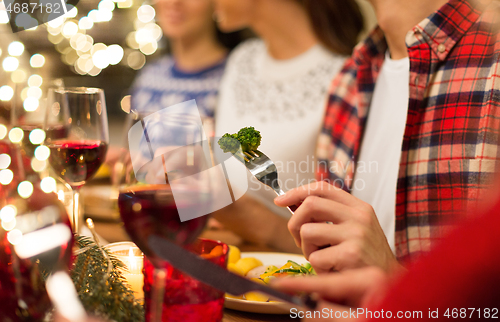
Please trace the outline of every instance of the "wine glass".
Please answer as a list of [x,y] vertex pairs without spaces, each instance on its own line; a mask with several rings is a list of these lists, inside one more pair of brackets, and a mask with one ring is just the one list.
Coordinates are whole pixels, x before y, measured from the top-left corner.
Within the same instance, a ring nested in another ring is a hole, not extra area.
[[[49,297],[59,313],[61,308],[71,305],[73,311],[65,316],[72,322],[85,314],[67,272],[69,268],[73,241],[69,219],[65,209],[54,193],[43,188],[39,181],[32,177],[31,181],[27,180],[8,188],[0,202],[0,283],[2,290],[0,294],[0,302],[2,306],[0,313],[0,321],[42,321],[51,307]],[[13,145],[2,145],[2,151],[9,155],[12,161],[8,168],[21,178],[26,178],[22,165],[24,156],[19,153],[19,146]],[[57,299],[54,294],[64,294],[64,300]],[[53,281],[57,282],[57,289],[54,293],[54,285]],[[43,276],[48,276],[45,284]]]
[[125,184],[121,186],[118,201],[120,214],[128,234],[154,265],[152,297],[150,304],[146,299],[146,309],[151,312],[151,321],[156,322],[161,321],[163,298],[165,290],[165,263],[149,247],[148,240],[151,235],[157,235],[183,246],[193,243],[205,227],[212,204],[212,200],[217,191],[213,172],[202,126],[192,115],[180,113],[157,113],[144,117],[140,116],[138,122],[132,126],[129,132],[129,147],[134,173],[126,177]]
[[46,132],[50,129],[55,129],[58,135],[47,135],[45,144],[50,150],[49,163],[59,177],[72,187],[73,193],[73,209],[72,224],[74,232],[78,234],[80,221],[79,210],[79,190],[89,179],[93,177],[105,159],[109,140],[107,115],[104,90],[96,88],[76,87],[74,88],[57,88],[49,89],[48,98],[48,104],[45,121]]
[[[59,88],[63,86],[63,79],[54,79],[44,82],[42,78],[38,75],[32,75],[29,79],[27,85],[31,88],[35,89],[27,99],[23,102],[18,98],[13,99],[10,114],[10,127],[22,129],[22,134],[16,142],[20,145],[22,154],[30,159],[34,159],[34,152],[39,145],[42,144],[46,136],[56,138],[64,136],[64,127],[58,126],[49,128],[44,131],[44,120],[46,113],[47,97],[42,96],[43,90],[53,88]],[[19,88],[19,84],[14,87],[16,92]],[[37,171],[44,170],[37,166]]]

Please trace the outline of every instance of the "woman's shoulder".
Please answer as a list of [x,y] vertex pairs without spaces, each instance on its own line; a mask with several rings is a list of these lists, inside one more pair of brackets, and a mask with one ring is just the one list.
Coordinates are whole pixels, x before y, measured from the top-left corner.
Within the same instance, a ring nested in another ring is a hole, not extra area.
[[236,47],[231,52],[228,59],[228,66],[242,59],[249,59],[253,57],[258,53],[265,52],[266,48],[264,41],[258,38],[251,38],[241,43]]

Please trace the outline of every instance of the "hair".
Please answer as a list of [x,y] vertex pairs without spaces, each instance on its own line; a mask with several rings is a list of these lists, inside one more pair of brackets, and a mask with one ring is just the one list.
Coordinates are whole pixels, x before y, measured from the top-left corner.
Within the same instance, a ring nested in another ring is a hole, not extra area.
[[363,16],[359,7],[355,0],[297,0],[306,10],[310,18],[315,34],[323,45],[335,53],[350,55],[353,49],[358,42],[358,38],[364,27],[364,23]]

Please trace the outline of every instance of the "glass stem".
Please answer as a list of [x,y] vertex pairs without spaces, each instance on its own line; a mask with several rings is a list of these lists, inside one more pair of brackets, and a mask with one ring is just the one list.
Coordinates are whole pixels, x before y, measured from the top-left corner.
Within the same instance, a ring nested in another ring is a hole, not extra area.
[[150,322],[162,322],[162,314],[164,295],[165,291],[166,279],[166,269],[162,268],[155,268],[153,274],[152,298],[151,301],[151,311]]
[[80,187],[72,187],[73,193],[73,232],[78,235],[80,227],[80,216],[79,209],[80,209],[79,205],[80,201]]

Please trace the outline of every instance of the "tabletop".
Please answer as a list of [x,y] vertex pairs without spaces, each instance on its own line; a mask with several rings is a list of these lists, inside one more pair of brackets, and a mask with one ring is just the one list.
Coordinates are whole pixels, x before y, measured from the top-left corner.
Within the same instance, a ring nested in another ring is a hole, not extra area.
[[[95,216],[87,214],[86,217],[90,217],[93,219],[97,233],[106,241],[110,243],[130,240],[123,227],[123,225],[116,214]],[[219,240],[225,243],[237,246],[243,251],[258,251],[271,252],[277,250],[261,245],[256,245],[244,243],[241,238],[229,231],[219,226],[213,222],[208,225],[209,228],[204,231],[200,237],[210,239]],[[224,313],[223,322],[243,322],[256,321],[260,322],[289,321],[296,320],[287,315],[263,314],[243,312],[229,309],[225,309]],[[95,207],[97,204],[92,200]]]

